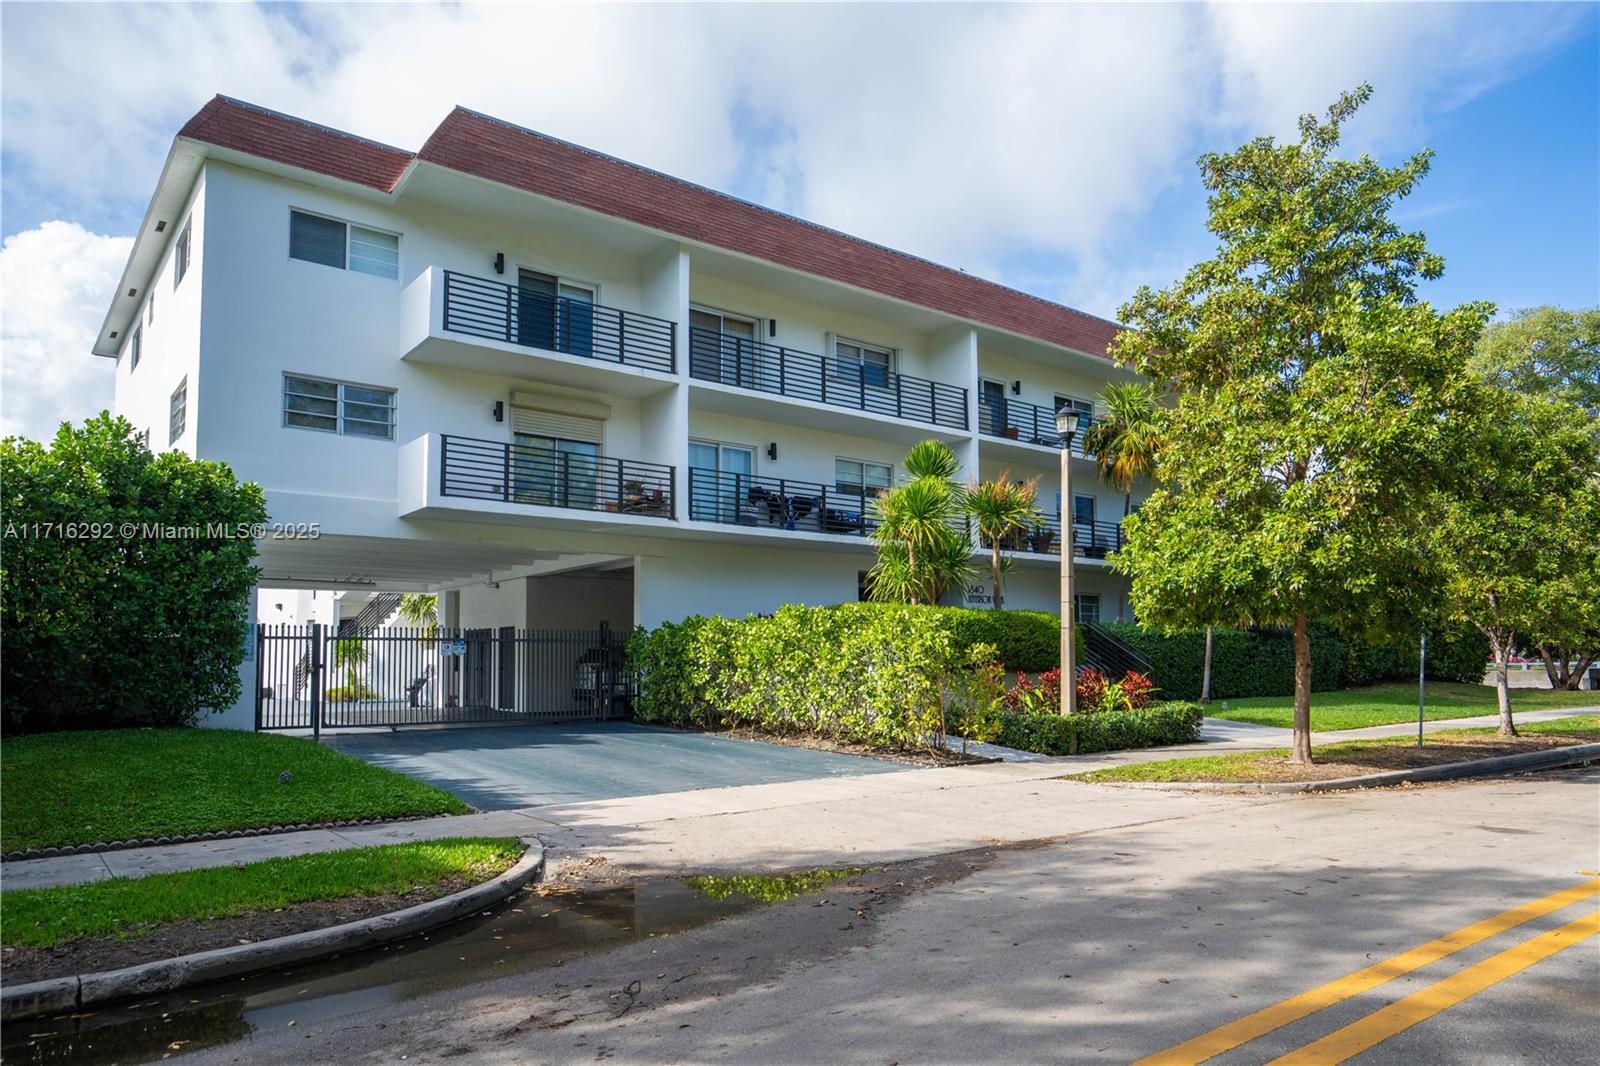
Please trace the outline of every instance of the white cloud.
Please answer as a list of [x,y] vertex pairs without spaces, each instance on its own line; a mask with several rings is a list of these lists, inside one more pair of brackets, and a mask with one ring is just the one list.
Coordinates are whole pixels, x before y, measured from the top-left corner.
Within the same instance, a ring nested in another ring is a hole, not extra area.
[[43,439],[53,436],[61,421],[78,421],[112,405],[114,362],[90,355],[92,343],[131,246],[132,238],[95,235],[75,223],[52,221],[5,239],[0,255],[0,432]]

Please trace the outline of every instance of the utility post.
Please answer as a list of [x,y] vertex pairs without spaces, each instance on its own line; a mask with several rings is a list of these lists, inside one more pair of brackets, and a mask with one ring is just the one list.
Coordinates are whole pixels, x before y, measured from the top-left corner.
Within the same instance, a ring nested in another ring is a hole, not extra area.
[[1077,712],[1075,637],[1075,600],[1073,592],[1073,564],[1074,546],[1071,483],[1071,446],[1079,426],[1080,412],[1066,404],[1056,411],[1055,419],[1061,444],[1061,476],[1062,494],[1061,517],[1062,534],[1060,572],[1060,651],[1061,675],[1060,712],[1070,716]]

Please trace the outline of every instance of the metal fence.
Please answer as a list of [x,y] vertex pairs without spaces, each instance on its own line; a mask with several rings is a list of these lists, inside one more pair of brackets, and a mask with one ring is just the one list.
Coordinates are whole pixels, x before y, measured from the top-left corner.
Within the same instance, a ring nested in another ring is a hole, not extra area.
[[558,450],[442,434],[440,495],[572,509],[630,514],[671,519],[675,517],[673,490],[674,467],[665,464],[567,452]]
[[633,680],[626,667],[625,635],[611,630],[436,629],[388,628],[359,636],[339,636],[329,626],[260,625],[258,631],[256,725],[260,730],[309,730],[315,735],[328,728],[592,720],[625,716],[633,695]]

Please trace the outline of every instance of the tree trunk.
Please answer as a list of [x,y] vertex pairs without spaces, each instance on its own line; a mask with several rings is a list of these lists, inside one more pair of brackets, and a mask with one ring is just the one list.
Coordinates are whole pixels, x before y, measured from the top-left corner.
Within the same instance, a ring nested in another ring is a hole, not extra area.
[[1558,667],[1556,658],[1546,646],[1539,645],[1538,650],[1543,661],[1547,675],[1553,690],[1560,690],[1575,687],[1570,684],[1567,676],[1568,666],[1568,659],[1563,653]]
[[1492,638],[1492,646],[1495,657],[1495,681],[1499,720],[1498,736],[1518,736],[1513,720],[1509,695],[1508,662],[1510,653],[1511,639],[1507,636]]
[[992,561],[991,559],[993,582],[992,609],[999,610],[1002,605],[1001,572],[1002,574],[999,537],[994,537],[991,542],[992,548]]
[[1211,700],[1211,686],[1214,626],[1207,625],[1205,632],[1205,638],[1203,672],[1200,699],[1201,705],[1208,705]]
[[1308,630],[1308,618],[1302,611],[1295,615],[1293,628],[1294,672],[1293,744],[1292,761],[1299,764],[1310,764],[1312,760],[1310,736],[1310,709],[1312,674],[1311,648]]

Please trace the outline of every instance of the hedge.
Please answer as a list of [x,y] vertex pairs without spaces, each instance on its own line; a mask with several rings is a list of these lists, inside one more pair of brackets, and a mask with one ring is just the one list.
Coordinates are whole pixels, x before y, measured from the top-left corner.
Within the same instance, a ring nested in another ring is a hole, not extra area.
[[[1291,695],[1294,689],[1292,640],[1287,629],[1241,630],[1220,628],[1214,631],[1211,695],[1215,699]],[[1379,645],[1314,628],[1311,632],[1314,692],[1416,678],[1419,650],[1414,646]],[[1105,623],[1102,627],[1151,660],[1153,677],[1163,694],[1176,699],[1199,699],[1203,674],[1204,631],[1164,635],[1131,624]],[[1482,681],[1487,644],[1475,630],[1454,627],[1429,638],[1428,676],[1434,680]]]
[[[1059,621],[1057,615],[1039,611],[960,608],[937,608],[950,622],[952,637],[959,651],[978,643],[992,644],[997,649],[999,662],[1009,671],[1041,672],[1059,667]],[[1081,630],[1075,630],[1078,662],[1083,662],[1083,640]]]
[[1005,716],[997,743],[1003,746],[1049,755],[1077,754],[1188,743],[1198,740],[1204,710],[1197,704],[1186,701],[1166,701],[1138,710],[1064,716],[1051,714],[1011,714]]

